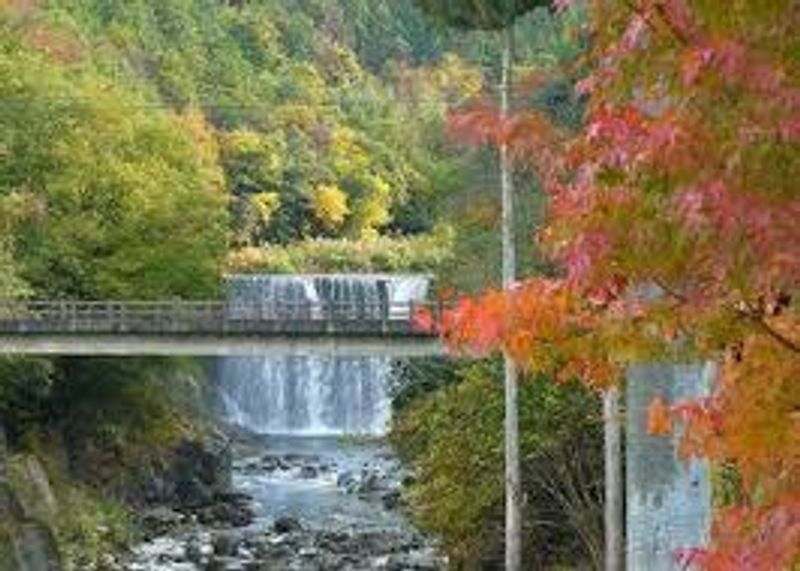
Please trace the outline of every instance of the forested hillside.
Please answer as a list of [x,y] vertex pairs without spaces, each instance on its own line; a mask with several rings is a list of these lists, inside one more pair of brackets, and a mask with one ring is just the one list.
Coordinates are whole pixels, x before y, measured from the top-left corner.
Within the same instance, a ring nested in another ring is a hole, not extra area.
[[[55,264],[63,268],[66,283],[49,285],[67,293],[124,295],[127,279],[148,266],[131,262],[146,254],[135,251],[145,239],[187,254],[181,235],[202,241],[187,249],[207,258],[191,271],[211,270],[227,242],[241,246],[318,237],[368,238],[383,233],[414,233],[431,229],[433,212],[421,204],[454,182],[451,152],[444,147],[440,127],[444,106],[481,89],[481,72],[452,54],[444,56],[420,16],[403,3],[371,10],[350,1],[335,9],[312,2],[260,2],[246,3],[175,0],[157,2],[97,1],[14,2],[3,14],[2,95],[4,219],[15,227],[19,251],[25,259],[25,275],[36,281]],[[148,209],[157,210],[163,223],[173,228],[170,238],[135,218]],[[153,276],[160,285],[145,290],[147,294],[188,293],[192,288]],[[36,235],[36,216],[48,216],[69,227],[61,231],[47,224],[47,236]],[[69,275],[85,271],[85,264],[69,258],[90,252],[89,264],[102,267],[101,276]],[[192,260],[168,260],[163,250],[158,257],[166,268],[187,270]],[[98,220],[98,208],[116,221],[112,230]],[[199,288],[208,276],[185,276]],[[194,216],[206,231],[191,226]],[[416,61],[431,67],[414,68]]]
[[[371,239],[377,236],[426,233],[446,217],[490,229],[498,209],[486,187],[494,169],[492,158],[453,147],[442,128],[445,111],[480,93],[491,74],[497,48],[491,36],[464,37],[433,28],[410,0],[394,2],[296,0],[292,1],[224,2],[209,0],[124,1],[120,0],[8,0],[0,16],[2,38],[0,102],[2,218],[25,277],[50,293],[74,296],[194,295],[211,291],[227,249],[286,243],[311,238]],[[570,56],[575,43],[566,31],[541,15],[523,24],[521,61],[541,67]],[[149,258],[151,244],[160,244],[157,259]],[[48,271],[58,269],[58,281],[43,278]],[[468,218],[460,216],[466,196]],[[479,195],[463,194],[471,186]],[[449,200],[460,191],[460,203]],[[475,227],[465,233],[475,239]]]
[[[224,272],[436,271],[440,286],[476,290],[499,278],[497,166],[493,148],[460,146],[446,127],[447,112],[480,97],[494,98],[499,47],[492,33],[463,34],[436,27],[408,0],[0,0],[0,294],[6,297],[169,299],[219,297]],[[130,540],[130,520],[121,506],[139,503],[151,479],[169,480],[176,451],[208,436],[200,402],[204,376],[196,364],[171,361],[47,360],[3,359],[0,363],[0,446],[6,432],[15,465],[27,466],[29,455],[43,460],[64,510],[48,521],[66,561],[82,569]],[[575,22],[539,11],[519,21],[519,71],[556,70],[579,53]],[[486,503],[457,529],[441,523],[455,504],[444,502],[420,518],[426,527],[442,536],[454,554],[490,557],[496,545],[499,482],[491,477]],[[519,170],[517,227],[524,274],[541,265],[530,244],[544,202],[530,173]],[[579,122],[581,107],[570,86],[573,79],[554,73],[543,90],[518,94],[517,105],[538,105],[567,126]],[[454,393],[454,416],[479,394],[470,388],[491,382],[498,370],[481,367],[457,381],[465,386]],[[496,437],[443,477],[454,479],[458,497],[471,502],[459,479],[495,452]],[[411,406],[400,427],[408,437],[427,426],[425,400]],[[468,441],[477,431],[499,436],[499,417],[492,416],[462,431]],[[406,452],[413,461],[426,457],[421,435]],[[0,524],[0,557],[15,529]],[[443,423],[429,441],[450,437]],[[440,458],[433,454],[423,469],[436,469]],[[421,499],[435,489],[417,490]]]

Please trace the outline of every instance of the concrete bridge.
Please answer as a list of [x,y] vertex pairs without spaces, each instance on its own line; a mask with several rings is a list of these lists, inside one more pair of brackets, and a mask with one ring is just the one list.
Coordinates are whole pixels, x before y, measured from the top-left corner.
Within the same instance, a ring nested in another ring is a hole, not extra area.
[[258,356],[280,354],[311,354],[357,356],[423,356],[443,354],[443,346],[436,334],[419,327],[413,318],[417,311],[426,307],[435,313],[442,311],[440,306],[417,302],[402,304],[371,304],[343,302],[256,304],[215,301],[0,301],[0,354],[34,355],[109,356],[149,355],[154,356],[194,355],[201,356]]

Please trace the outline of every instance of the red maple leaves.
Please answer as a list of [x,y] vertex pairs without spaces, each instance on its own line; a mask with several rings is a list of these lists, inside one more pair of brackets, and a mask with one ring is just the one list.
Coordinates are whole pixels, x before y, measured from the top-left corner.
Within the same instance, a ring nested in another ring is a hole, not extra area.
[[578,87],[591,96],[585,128],[576,136],[566,136],[533,112],[501,120],[486,102],[454,118],[451,131],[468,142],[486,144],[509,143],[520,160],[534,167],[551,199],[546,225],[538,234],[543,248],[563,267],[563,279],[531,279],[509,292],[489,292],[480,298],[462,300],[441,322],[442,332],[454,347],[480,353],[498,349],[510,353],[525,366],[564,378],[576,376],[600,387],[617,379],[628,362],[673,354],[679,345],[687,356],[720,361],[720,377],[709,399],[669,404],[656,398],[649,413],[652,432],[664,433],[676,423],[683,425],[682,453],[733,466],[742,479],[739,499],[719,511],[710,547],[684,553],[684,563],[708,569],[787,569],[800,560],[800,322],[797,301],[800,291],[800,147],[800,63],[786,50],[800,25],[800,14],[789,0],[765,4],[753,0],[736,3],[737,18],[729,17],[727,3],[697,3],[684,0],[636,0],[626,3],[589,0],[595,32],[592,73]]

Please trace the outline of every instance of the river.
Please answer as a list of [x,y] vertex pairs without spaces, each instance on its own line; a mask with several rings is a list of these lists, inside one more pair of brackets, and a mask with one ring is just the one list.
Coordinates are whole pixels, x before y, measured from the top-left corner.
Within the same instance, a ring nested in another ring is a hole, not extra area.
[[[259,358],[226,358],[219,360],[216,388],[220,418],[249,435],[234,450],[232,501],[249,513],[246,524],[235,527],[190,520],[136,547],[126,564],[126,571],[368,571],[384,569],[394,571],[437,571],[447,566],[431,539],[414,529],[402,511],[401,483],[407,475],[382,438],[390,420],[390,401],[387,390],[390,358],[287,355]],[[428,278],[417,276],[250,276],[229,279],[230,303],[251,309],[254,302],[266,313],[287,302],[336,302],[361,307],[360,311],[374,311],[379,302],[403,304],[426,297]]]
[[320,571],[417,570],[437,571],[447,566],[432,540],[415,530],[403,513],[400,503],[400,485],[405,471],[387,446],[379,440],[360,440],[339,437],[283,436],[266,436],[250,439],[234,463],[233,490],[248,497],[254,516],[250,525],[237,528],[189,522],[136,547],[125,566],[126,571],[258,571],[275,570]]

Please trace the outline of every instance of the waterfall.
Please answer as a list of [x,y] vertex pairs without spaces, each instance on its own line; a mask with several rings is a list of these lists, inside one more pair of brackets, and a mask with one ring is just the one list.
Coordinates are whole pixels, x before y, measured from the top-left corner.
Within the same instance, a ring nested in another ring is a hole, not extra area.
[[[389,420],[390,405],[387,393],[387,381],[390,363],[388,357],[349,357],[288,354],[280,357],[249,358],[227,357],[220,360],[219,395],[223,413],[229,422],[260,433],[321,434],[383,434]],[[227,281],[229,311],[234,314],[258,308],[264,317],[280,318],[279,312],[289,304],[302,308],[305,303],[333,302],[346,305],[349,311],[359,311],[358,315],[379,315],[381,304],[389,303],[394,314],[412,301],[424,300],[428,295],[429,277],[414,275],[377,275],[317,275],[288,276],[266,275],[230,276]]]

